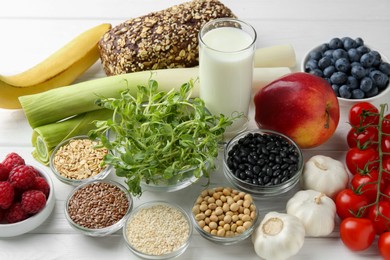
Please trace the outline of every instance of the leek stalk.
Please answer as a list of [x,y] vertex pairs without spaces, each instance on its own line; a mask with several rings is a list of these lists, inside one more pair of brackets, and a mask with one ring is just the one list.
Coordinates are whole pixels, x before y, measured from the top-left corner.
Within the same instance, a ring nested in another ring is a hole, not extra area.
[[41,163],[47,165],[49,162],[51,154],[55,147],[61,142],[71,137],[88,134],[89,131],[95,127],[93,123],[94,120],[106,120],[112,116],[112,111],[105,109],[101,109],[81,114],[65,120],[37,127],[33,129],[32,140],[32,144],[34,148],[32,154],[35,159]]

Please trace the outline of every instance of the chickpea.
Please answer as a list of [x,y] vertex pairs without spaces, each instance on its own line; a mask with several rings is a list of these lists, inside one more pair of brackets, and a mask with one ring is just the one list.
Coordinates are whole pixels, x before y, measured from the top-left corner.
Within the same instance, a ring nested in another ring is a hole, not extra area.
[[223,194],[226,196],[230,196],[231,192],[231,190],[227,188],[223,189]]
[[220,186],[221,187],[216,187],[215,190],[215,192],[219,192],[218,193],[222,192],[224,188]]
[[246,208],[249,208],[251,206],[252,202],[248,200],[244,200],[243,206]]
[[195,205],[194,207],[193,205],[192,212],[195,216],[196,215],[200,213],[200,206],[199,205]]
[[211,231],[211,230],[207,225],[203,227],[203,230],[208,233],[212,232]]
[[208,205],[206,204],[201,204],[199,207],[200,211],[204,212],[208,209]]
[[239,219],[238,215],[233,215],[232,217],[232,221],[235,222],[237,222]]
[[225,224],[223,227],[224,230],[226,231],[230,231],[231,230],[231,226],[229,224]]
[[217,207],[218,206],[214,203],[212,203],[208,205],[208,208],[212,210],[215,210]]
[[237,228],[237,224],[233,224],[230,226],[230,230],[234,232],[235,232]]
[[234,203],[235,203],[234,199],[231,197],[227,197],[227,203],[230,205]]
[[209,209],[207,209],[204,213],[205,215],[209,217],[211,215],[212,211]]
[[251,195],[250,194],[246,194],[244,197],[244,200],[249,200],[251,203],[253,200],[253,199]]
[[226,232],[225,236],[228,237],[233,237],[234,236],[234,232],[232,231],[226,231]]
[[212,189],[208,189],[207,192],[209,196],[211,196],[216,192]]
[[216,202],[215,201],[214,197],[209,197],[207,201],[209,204],[212,203]]
[[235,202],[239,201],[240,200],[240,196],[238,194],[234,196],[233,199]]
[[245,232],[246,229],[242,226],[238,226],[236,230],[236,232],[239,234],[243,234],[241,233]]
[[222,202],[226,202],[227,200],[226,196],[222,195],[221,194],[220,199]]
[[244,222],[243,226],[246,230],[250,228],[252,226],[252,222],[251,221],[248,221]]
[[224,237],[226,232],[225,229],[219,229],[217,233],[217,236]]
[[234,212],[239,210],[239,206],[240,207],[237,203],[232,203],[230,206],[230,210]]
[[204,197],[208,196],[208,190],[204,190],[202,191],[200,196],[204,198]]
[[251,220],[251,219],[250,215],[243,215],[241,219],[242,221],[246,222]]
[[251,211],[247,208],[245,208],[243,214],[248,215],[250,215]]
[[216,229],[212,229],[210,233],[213,235],[217,235],[217,230]]
[[245,199],[244,198],[246,194],[245,192],[239,192],[239,194],[238,194],[241,199]]
[[209,217],[211,221],[216,222],[218,221],[218,216],[217,216],[214,214],[213,214]]
[[232,219],[233,218],[229,215],[226,215],[224,218],[224,222],[228,224],[231,223]]
[[220,207],[224,204],[223,203],[219,198],[218,200],[216,200],[215,204]]
[[221,207],[217,207],[215,210],[215,214],[218,216],[224,213],[223,212],[223,211]]
[[228,203],[224,203],[222,207],[223,212],[228,212],[230,209],[230,207]]
[[196,215],[195,218],[197,221],[202,220],[204,220],[206,216],[205,215],[204,213],[200,213]]
[[216,230],[218,226],[218,224],[217,223],[212,221],[212,222],[209,223],[210,230],[211,229],[215,229]]
[[212,195],[215,200],[218,200],[220,197],[221,196],[220,193],[215,193]]
[[218,223],[219,226],[223,227],[225,224],[226,223],[222,220],[221,219]]
[[[243,225],[243,221],[241,220],[239,220],[236,222],[237,226],[242,226]],[[206,221],[206,223],[207,223],[207,222]]]
[[200,196],[199,196],[196,201],[196,204],[200,204],[203,200],[204,199]]
[[204,220],[200,220],[198,223],[198,224],[202,229],[205,225],[205,221]]
[[208,217],[207,216],[204,220],[207,226],[211,221],[209,217]]
[[242,200],[238,200],[237,203],[239,206],[243,206],[243,202],[245,201]]

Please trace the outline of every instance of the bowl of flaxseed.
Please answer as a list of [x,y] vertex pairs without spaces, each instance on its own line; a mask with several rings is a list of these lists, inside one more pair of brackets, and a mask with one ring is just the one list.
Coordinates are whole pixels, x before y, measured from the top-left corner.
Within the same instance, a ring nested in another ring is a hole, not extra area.
[[177,257],[185,252],[189,245],[192,234],[193,227],[190,218],[183,208],[173,203],[164,201],[150,201],[140,205],[133,210],[127,219],[123,227],[123,235],[127,246],[132,253],[143,259],[171,259]]
[[128,190],[121,184],[115,181],[109,180],[93,180],[78,186],[70,193],[65,203],[65,217],[72,228],[85,235],[97,237],[105,236],[113,233],[122,228],[133,207],[133,200]]
[[71,185],[76,186],[89,181],[103,179],[108,176],[112,168],[110,165],[104,164],[104,157],[110,152],[104,147],[102,147],[99,140],[91,140],[87,135],[83,135],[77,136],[65,140],[57,145],[53,151],[50,158],[50,167],[56,177],[62,182]]

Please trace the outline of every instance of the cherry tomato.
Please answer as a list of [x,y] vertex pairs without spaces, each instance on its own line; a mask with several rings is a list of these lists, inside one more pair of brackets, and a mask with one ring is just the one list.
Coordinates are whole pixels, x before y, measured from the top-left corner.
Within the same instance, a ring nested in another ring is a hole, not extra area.
[[346,156],[346,163],[347,167],[351,174],[355,174],[360,171],[366,169],[366,170],[370,170],[377,167],[378,163],[373,161],[379,160],[378,159],[378,151],[372,147],[362,150],[356,147],[355,147],[348,150]]
[[354,105],[350,108],[349,115],[349,123],[353,126],[358,126],[373,125],[377,125],[379,122],[379,114],[378,116],[379,111],[374,105],[368,102],[361,102]]
[[343,220],[340,225],[340,236],[342,241],[350,250],[355,251],[362,251],[366,249],[371,246],[375,238],[375,232],[373,224],[371,220],[364,218],[360,218],[350,217]]
[[383,192],[381,193],[385,195],[382,195],[380,199],[383,201],[389,201],[390,203],[390,185],[387,185],[383,191]]
[[380,252],[380,253],[384,258],[385,259],[390,259],[390,232],[384,232],[379,236],[378,243],[378,248]]
[[382,131],[387,134],[390,134],[390,114],[387,114],[384,118],[384,120],[382,122]]
[[359,173],[355,174],[351,180],[351,185],[353,189],[358,191],[362,193],[362,194],[366,196],[370,203],[374,202],[376,200],[378,191],[378,184],[380,184],[380,191],[383,192],[385,188],[385,181],[383,177],[379,182],[378,178],[379,172],[375,169],[374,169],[367,173]]
[[375,231],[378,235],[390,230],[390,220],[389,222],[390,214],[390,202],[381,200],[376,204],[371,206],[368,210],[368,218],[373,222]]
[[351,189],[347,188],[339,192],[336,196],[335,201],[336,207],[336,211],[338,215],[341,219],[344,219],[348,217],[355,217],[359,215],[361,216],[365,215],[365,211],[363,210],[359,210],[363,207],[366,206],[370,203],[368,199],[365,195],[356,193],[356,192]]
[[384,178],[387,183],[390,184],[390,156],[383,156],[382,159],[382,178]]
[[386,136],[382,135],[381,144],[381,146],[382,152],[386,153],[390,153],[390,136]]
[[377,147],[378,135],[378,130],[377,128],[372,126],[373,127],[362,127],[364,128],[356,127],[352,127],[349,131],[347,135],[347,141],[348,145],[350,148],[357,147],[361,150],[361,147]]

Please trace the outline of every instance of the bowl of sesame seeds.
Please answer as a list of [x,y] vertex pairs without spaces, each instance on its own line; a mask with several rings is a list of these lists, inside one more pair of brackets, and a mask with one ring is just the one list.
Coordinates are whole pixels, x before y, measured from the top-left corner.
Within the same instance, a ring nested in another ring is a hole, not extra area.
[[184,209],[177,205],[169,202],[161,201],[151,201],[140,205],[132,211],[123,228],[123,236],[130,251],[139,257],[146,259],[170,259],[177,257],[185,252],[189,245],[193,229],[192,224],[188,215]]
[[71,227],[81,233],[89,236],[100,237],[111,234],[122,228],[131,211],[133,204],[132,198],[128,190],[121,184],[115,181],[109,180],[93,180],[78,186],[70,193],[65,203],[65,215]]
[[57,179],[66,184],[76,186],[89,181],[103,179],[111,172],[112,167],[109,165],[104,165],[103,163],[105,155],[108,154],[108,150],[104,147],[100,147],[100,142],[97,140],[91,140],[87,135],[83,135],[77,136],[65,140],[57,145],[53,151],[50,158],[50,167]]

